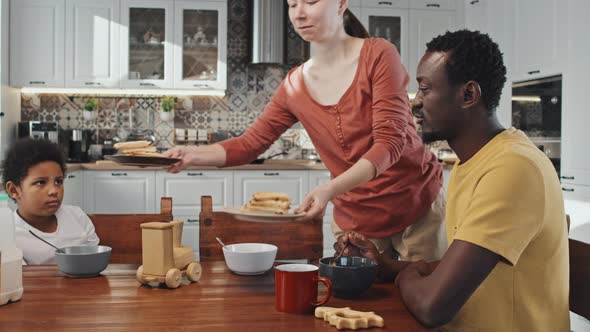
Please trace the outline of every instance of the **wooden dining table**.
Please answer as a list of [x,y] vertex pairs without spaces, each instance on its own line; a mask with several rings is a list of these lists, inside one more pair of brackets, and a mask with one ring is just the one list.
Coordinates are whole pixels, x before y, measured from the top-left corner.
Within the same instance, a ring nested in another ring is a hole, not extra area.
[[[198,283],[190,283],[186,279],[178,289],[168,289],[164,287],[141,286],[135,279],[136,265],[123,265],[111,264],[99,276],[90,278],[72,278],[64,276],[55,266],[23,266],[24,295],[21,300],[0,307],[0,331],[153,331],[157,330],[168,331],[194,330],[205,331],[338,331],[322,319],[315,318],[313,314],[292,314],[275,311],[274,274],[272,270],[263,275],[253,276],[236,275],[229,271],[224,262],[202,262],[202,277]],[[361,311],[373,311],[384,318],[385,328],[372,328],[371,331],[428,331],[416,321],[403,304],[398,288],[391,283],[377,283],[356,299],[343,299],[332,297],[326,305],[332,307],[348,307]],[[325,295],[324,286],[320,286],[319,296]]]

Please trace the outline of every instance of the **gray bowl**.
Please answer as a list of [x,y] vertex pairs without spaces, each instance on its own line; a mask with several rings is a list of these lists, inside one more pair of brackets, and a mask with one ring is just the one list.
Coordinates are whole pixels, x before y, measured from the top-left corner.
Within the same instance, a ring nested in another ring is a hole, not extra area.
[[376,278],[378,270],[378,264],[376,261],[361,257],[351,256],[344,256],[335,260],[334,256],[320,259],[319,275],[330,279],[332,283],[332,292],[335,297],[346,298],[350,298],[357,297],[369,288]]
[[112,249],[107,246],[101,246],[89,245],[87,246],[75,246],[60,248],[66,253],[55,252],[55,259],[61,272],[72,277],[92,277],[97,275],[107,267],[111,254]]

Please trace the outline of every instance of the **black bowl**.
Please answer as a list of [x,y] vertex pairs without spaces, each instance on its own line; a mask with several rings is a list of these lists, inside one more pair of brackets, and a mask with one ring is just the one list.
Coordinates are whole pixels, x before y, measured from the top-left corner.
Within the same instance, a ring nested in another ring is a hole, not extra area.
[[344,256],[337,259],[333,257],[327,257],[320,260],[319,272],[321,276],[330,279],[332,283],[332,292],[335,297],[346,298],[352,298],[360,295],[369,288],[377,277],[378,267],[378,263],[373,260],[361,257],[351,256]]

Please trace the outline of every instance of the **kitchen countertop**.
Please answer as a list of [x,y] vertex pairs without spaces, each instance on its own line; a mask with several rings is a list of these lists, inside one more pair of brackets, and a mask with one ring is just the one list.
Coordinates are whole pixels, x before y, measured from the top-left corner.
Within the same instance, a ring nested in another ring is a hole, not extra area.
[[[300,160],[269,160],[262,164],[248,164],[240,166],[220,168],[212,166],[189,167],[187,170],[327,170],[324,164],[312,161]],[[114,162],[102,160],[96,163],[87,163],[67,164],[68,171],[91,170],[162,170],[165,168],[159,166],[149,167],[128,166],[115,163]]]

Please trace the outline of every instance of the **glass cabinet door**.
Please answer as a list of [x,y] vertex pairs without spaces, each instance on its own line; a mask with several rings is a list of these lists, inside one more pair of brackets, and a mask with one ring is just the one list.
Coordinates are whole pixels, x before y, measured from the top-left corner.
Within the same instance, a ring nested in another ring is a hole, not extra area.
[[402,59],[402,63],[407,66],[408,64],[407,58],[408,46],[407,38],[408,32],[408,10],[401,9],[379,8],[362,8],[362,19],[371,37],[383,38],[395,45],[400,53]]
[[123,33],[121,37],[122,41],[122,86],[147,88],[154,87],[172,87],[173,23],[173,1],[150,1],[124,0],[122,4],[122,27]]
[[183,88],[225,89],[226,75],[226,64],[227,2],[194,2],[178,1],[174,3],[176,8],[175,37],[176,42],[175,49],[175,87]]

